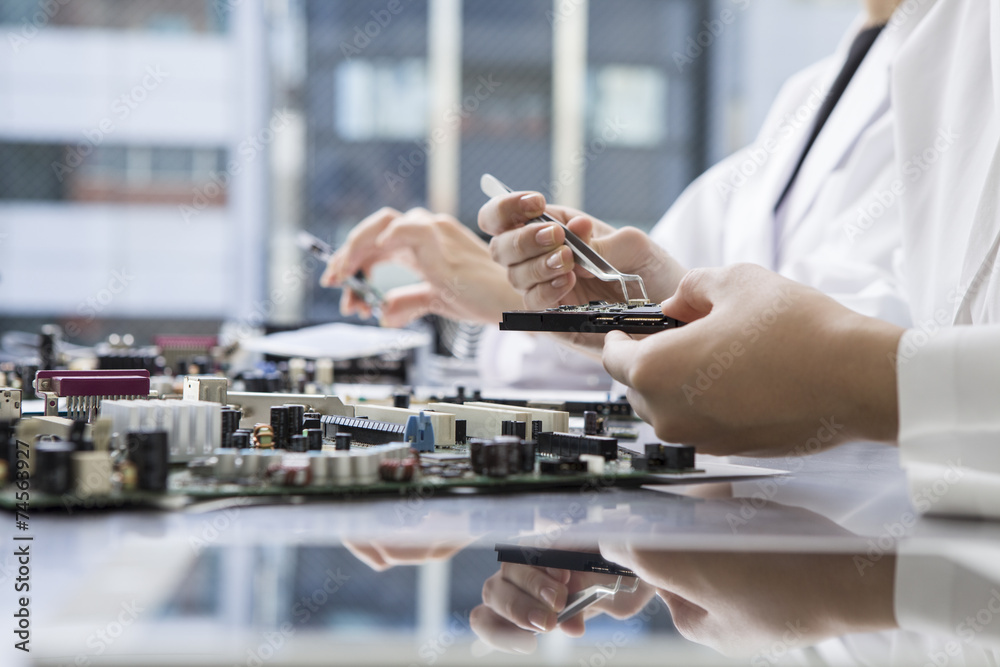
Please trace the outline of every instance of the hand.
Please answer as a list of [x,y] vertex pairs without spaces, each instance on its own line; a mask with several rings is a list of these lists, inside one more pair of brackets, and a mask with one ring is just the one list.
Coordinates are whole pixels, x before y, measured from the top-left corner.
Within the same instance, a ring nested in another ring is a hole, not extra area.
[[[683,267],[639,229],[628,227],[619,230],[573,209],[546,205],[542,194],[520,192],[501,198],[493,198],[479,210],[479,226],[483,231],[494,236],[490,244],[490,252],[495,261],[508,269],[508,281],[523,297],[528,309],[541,309],[565,305],[577,305],[596,300],[619,302],[626,300],[619,283],[601,281],[575,263],[571,249],[564,245],[565,231],[557,224],[524,224],[545,212],[568,226],[573,232],[622,272],[642,275],[650,300],[659,301],[672,295],[684,272]],[[630,298],[639,298],[638,293],[632,293]]]
[[890,361],[904,330],[890,324],[861,316],[820,293],[750,264],[727,268],[696,270],[685,276],[675,295],[663,304],[663,313],[691,324],[636,340],[618,331],[607,334],[603,363],[611,375],[631,388],[628,397],[636,413],[651,424],[661,439],[692,444],[709,454],[785,455],[816,451],[851,439],[894,440],[898,429],[895,368]]
[[[569,594],[599,583],[613,585],[618,577],[509,563],[503,563],[499,572],[490,577],[483,586],[483,604],[473,609],[469,618],[473,631],[488,645],[503,652],[532,653],[537,645],[536,633],[553,631],[557,626],[557,615],[565,606]],[[626,618],[639,612],[653,596],[653,589],[641,583],[634,593],[618,593],[612,598],[606,598],[558,626],[567,635],[577,637],[584,635],[586,620],[600,613],[607,613],[616,618]]]
[[652,586],[667,605],[676,628],[687,639],[708,646],[728,656],[746,656],[781,645],[787,650],[806,647],[821,640],[851,633],[880,631],[897,627],[894,612],[895,556],[888,555],[860,574],[853,554],[813,554],[661,551],[638,547],[616,539],[600,545],[602,556],[632,570]]
[[[523,309],[523,300],[507,283],[504,270],[491,261],[487,245],[456,219],[445,215],[436,215],[424,209],[414,209],[404,214],[390,208],[384,208],[361,222],[352,230],[343,246],[333,255],[321,280],[323,287],[337,286],[360,270],[368,274],[373,266],[383,262],[397,262],[416,272],[425,282],[391,290],[386,295],[382,321],[387,326],[402,326],[430,312],[452,319],[493,325],[502,320],[502,311]],[[341,312],[345,315],[359,313],[370,317],[369,307],[352,290],[346,289],[341,300]]]

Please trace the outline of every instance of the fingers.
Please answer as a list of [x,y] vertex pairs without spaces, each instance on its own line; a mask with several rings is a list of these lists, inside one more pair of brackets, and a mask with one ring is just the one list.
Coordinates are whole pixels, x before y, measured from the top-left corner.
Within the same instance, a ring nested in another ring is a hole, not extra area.
[[531,225],[503,234],[493,237],[490,242],[490,251],[492,259],[503,266],[510,267],[537,258],[549,255],[564,245],[565,237],[565,232],[560,225],[553,223],[540,223]]
[[375,251],[374,241],[388,225],[402,214],[397,210],[389,207],[385,207],[366,218],[352,230],[344,244],[332,256],[320,281],[321,286],[330,287],[335,286],[351,275],[357,272],[370,258]]
[[395,288],[386,293],[385,301],[382,307],[382,325],[389,327],[401,327],[433,311],[433,302],[436,297],[434,288],[429,283],[420,283],[418,284]]
[[524,303],[526,308],[530,310],[539,310],[552,307],[560,303],[576,286],[578,278],[573,272],[560,276],[550,281],[536,285],[524,293]]
[[568,590],[566,585],[552,577],[540,568],[505,563],[499,572],[489,578],[484,584],[482,593],[484,604],[501,616],[522,629],[537,632],[546,632],[555,628],[557,621],[557,610],[564,608]]
[[713,310],[716,300],[722,296],[723,285],[724,281],[722,270],[716,269],[694,269],[686,274],[681,281],[674,295],[661,304],[664,314],[684,322],[691,322],[704,317]]
[[488,201],[480,210],[478,220],[480,229],[494,237],[522,226],[527,222],[538,217],[545,212],[545,198],[538,192],[517,192],[504,197],[495,197]]
[[472,610],[470,617],[470,626],[473,631],[485,644],[494,649],[507,653],[517,653],[524,654],[533,653],[537,647],[537,638],[534,631],[523,630],[500,615],[486,605],[480,605]]
[[640,342],[635,340],[630,336],[620,331],[611,331],[606,335],[602,358],[605,369],[614,379],[631,388],[634,384],[631,380],[634,369]]
[[[512,266],[508,270],[508,280],[513,287],[520,292],[526,293],[535,287],[545,283],[549,283],[572,272],[573,268],[573,255],[571,249],[567,246],[560,246],[550,253]],[[563,280],[555,289],[563,287]]]

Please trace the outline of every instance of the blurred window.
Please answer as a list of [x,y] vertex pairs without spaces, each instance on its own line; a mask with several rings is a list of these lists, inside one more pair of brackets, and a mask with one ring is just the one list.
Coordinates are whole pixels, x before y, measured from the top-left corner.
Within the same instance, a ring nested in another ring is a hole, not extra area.
[[0,5],[0,23],[17,24],[29,23],[40,29],[44,25],[125,30],[140,30],[164,33],[221,33],[227,31],[231,0],[51,0],[47,3],[36,0],[4,0]]

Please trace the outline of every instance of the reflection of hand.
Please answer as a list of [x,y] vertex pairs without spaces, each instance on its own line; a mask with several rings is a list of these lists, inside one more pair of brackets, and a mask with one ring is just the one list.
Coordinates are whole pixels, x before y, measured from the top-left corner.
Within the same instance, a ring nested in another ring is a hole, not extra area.
[[710,553],[649,550],[610,540],[601,544],[601,553],[607,559],[634,570],[642,579],[652,585],[669,607],[674,624],[685,638],[706,645],[727,655],[749,655],[782,642],[786,650],[804,647],[823,639],[858,632],[873,632],[897,627],[893,608],[894,592],[895,556],[886,556],[860,575],[852,554],[814,555],[758,553]]
[[[618,577],[509,563],[503,563],[499,572],[488,578],[483,587],[483,604],[473,609],[470,618],[472,630],[488,645],[503,652],[532,653],[537,645],[536,633],[551,631],[557,627],[557,615],[563,609],[570,594],[596,584],[612,585]],[[584,633],[586,620],[600,613],[606,613],[616,618],[626,618],[639,612],[652,597],[653,589],[640,583],[639,589],[632,593],[620,593],[599,602],[558,626],[567,635],[580,636]]]
[[[416,272],[425,282],[391,290],[387,292],[382,321],[388,326],[401,326],[423,315],[431,313],[458,320],[490,324],[500,321],[503,311],[523,308],[523,300],[507,283],[504,269],[492,262],[486,244],[452,216],[434,214],[424,209],[414,209],[404,214],[390,208],[384,208],[362,221],[352,230],[343,246],[333,255],[320,282],[327,287],[338,285],[361,269],[368,274],[373,266],[385,262],[397,262]],[[370,317],[370,309],[352,290],[344,290],[341,302],[341,312],[346,315],[358,312]]]
[[493,258],[508,269],[509,282],[524,296],[525,305],[530,309],[583,304],[596,300],[622,302],[625,298],[618,283],[605,283],[575,264],[572,252],[564,243],[566,234],[561,227],[552,223],[524,224],[545,212],[566,225],[585,242],[623,272],[639,274],[643,277],[650,298],[658,301],[671,296],[683,274],[683,268],[645,234],[634,228],[616,229],[574,209],[546,205],[542,194],[521,192],[490,200],[479,212],[479,227],[494,237],[489,247]]
[[813,441],[828,447],[853,438],[891,441],[897,434],[896,376],[888,358],[895,352],[903,329],[856,314],[816,291],[752,265],[739,265],[723,269],[694,270],[685,276],[676,294],[663,304],[664,313],[691,324],[637,341],[618,331],[607,334],[603,363],[611,375],[631,388],[628,399],[637,413],[654,426],[657,436],[667,441],[690,443],[711,454],[789,455],[791,446]]
[[381,572],[397,566],[416,565],[429,561],[449,559],[466,546],[472,540],[453,540],[430,544],[402,544],[394,540],[378,541],[374,540],[363,543],[345,539],[341,541],[345,548],[361,561],[377,572]]

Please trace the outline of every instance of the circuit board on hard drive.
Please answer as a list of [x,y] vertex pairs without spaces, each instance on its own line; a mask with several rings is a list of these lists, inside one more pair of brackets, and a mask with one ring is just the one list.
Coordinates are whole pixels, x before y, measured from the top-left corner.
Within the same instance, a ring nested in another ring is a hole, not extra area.
[[535,311],[504,311],[500,329],[511,331],[588,333],[602,334],[615,330],[631,334],[647,334],[683,326],[684,323],[663,314],[660,305],[641,301],[627,303],[592,302],[585,306],[562,306],[557,308]]

